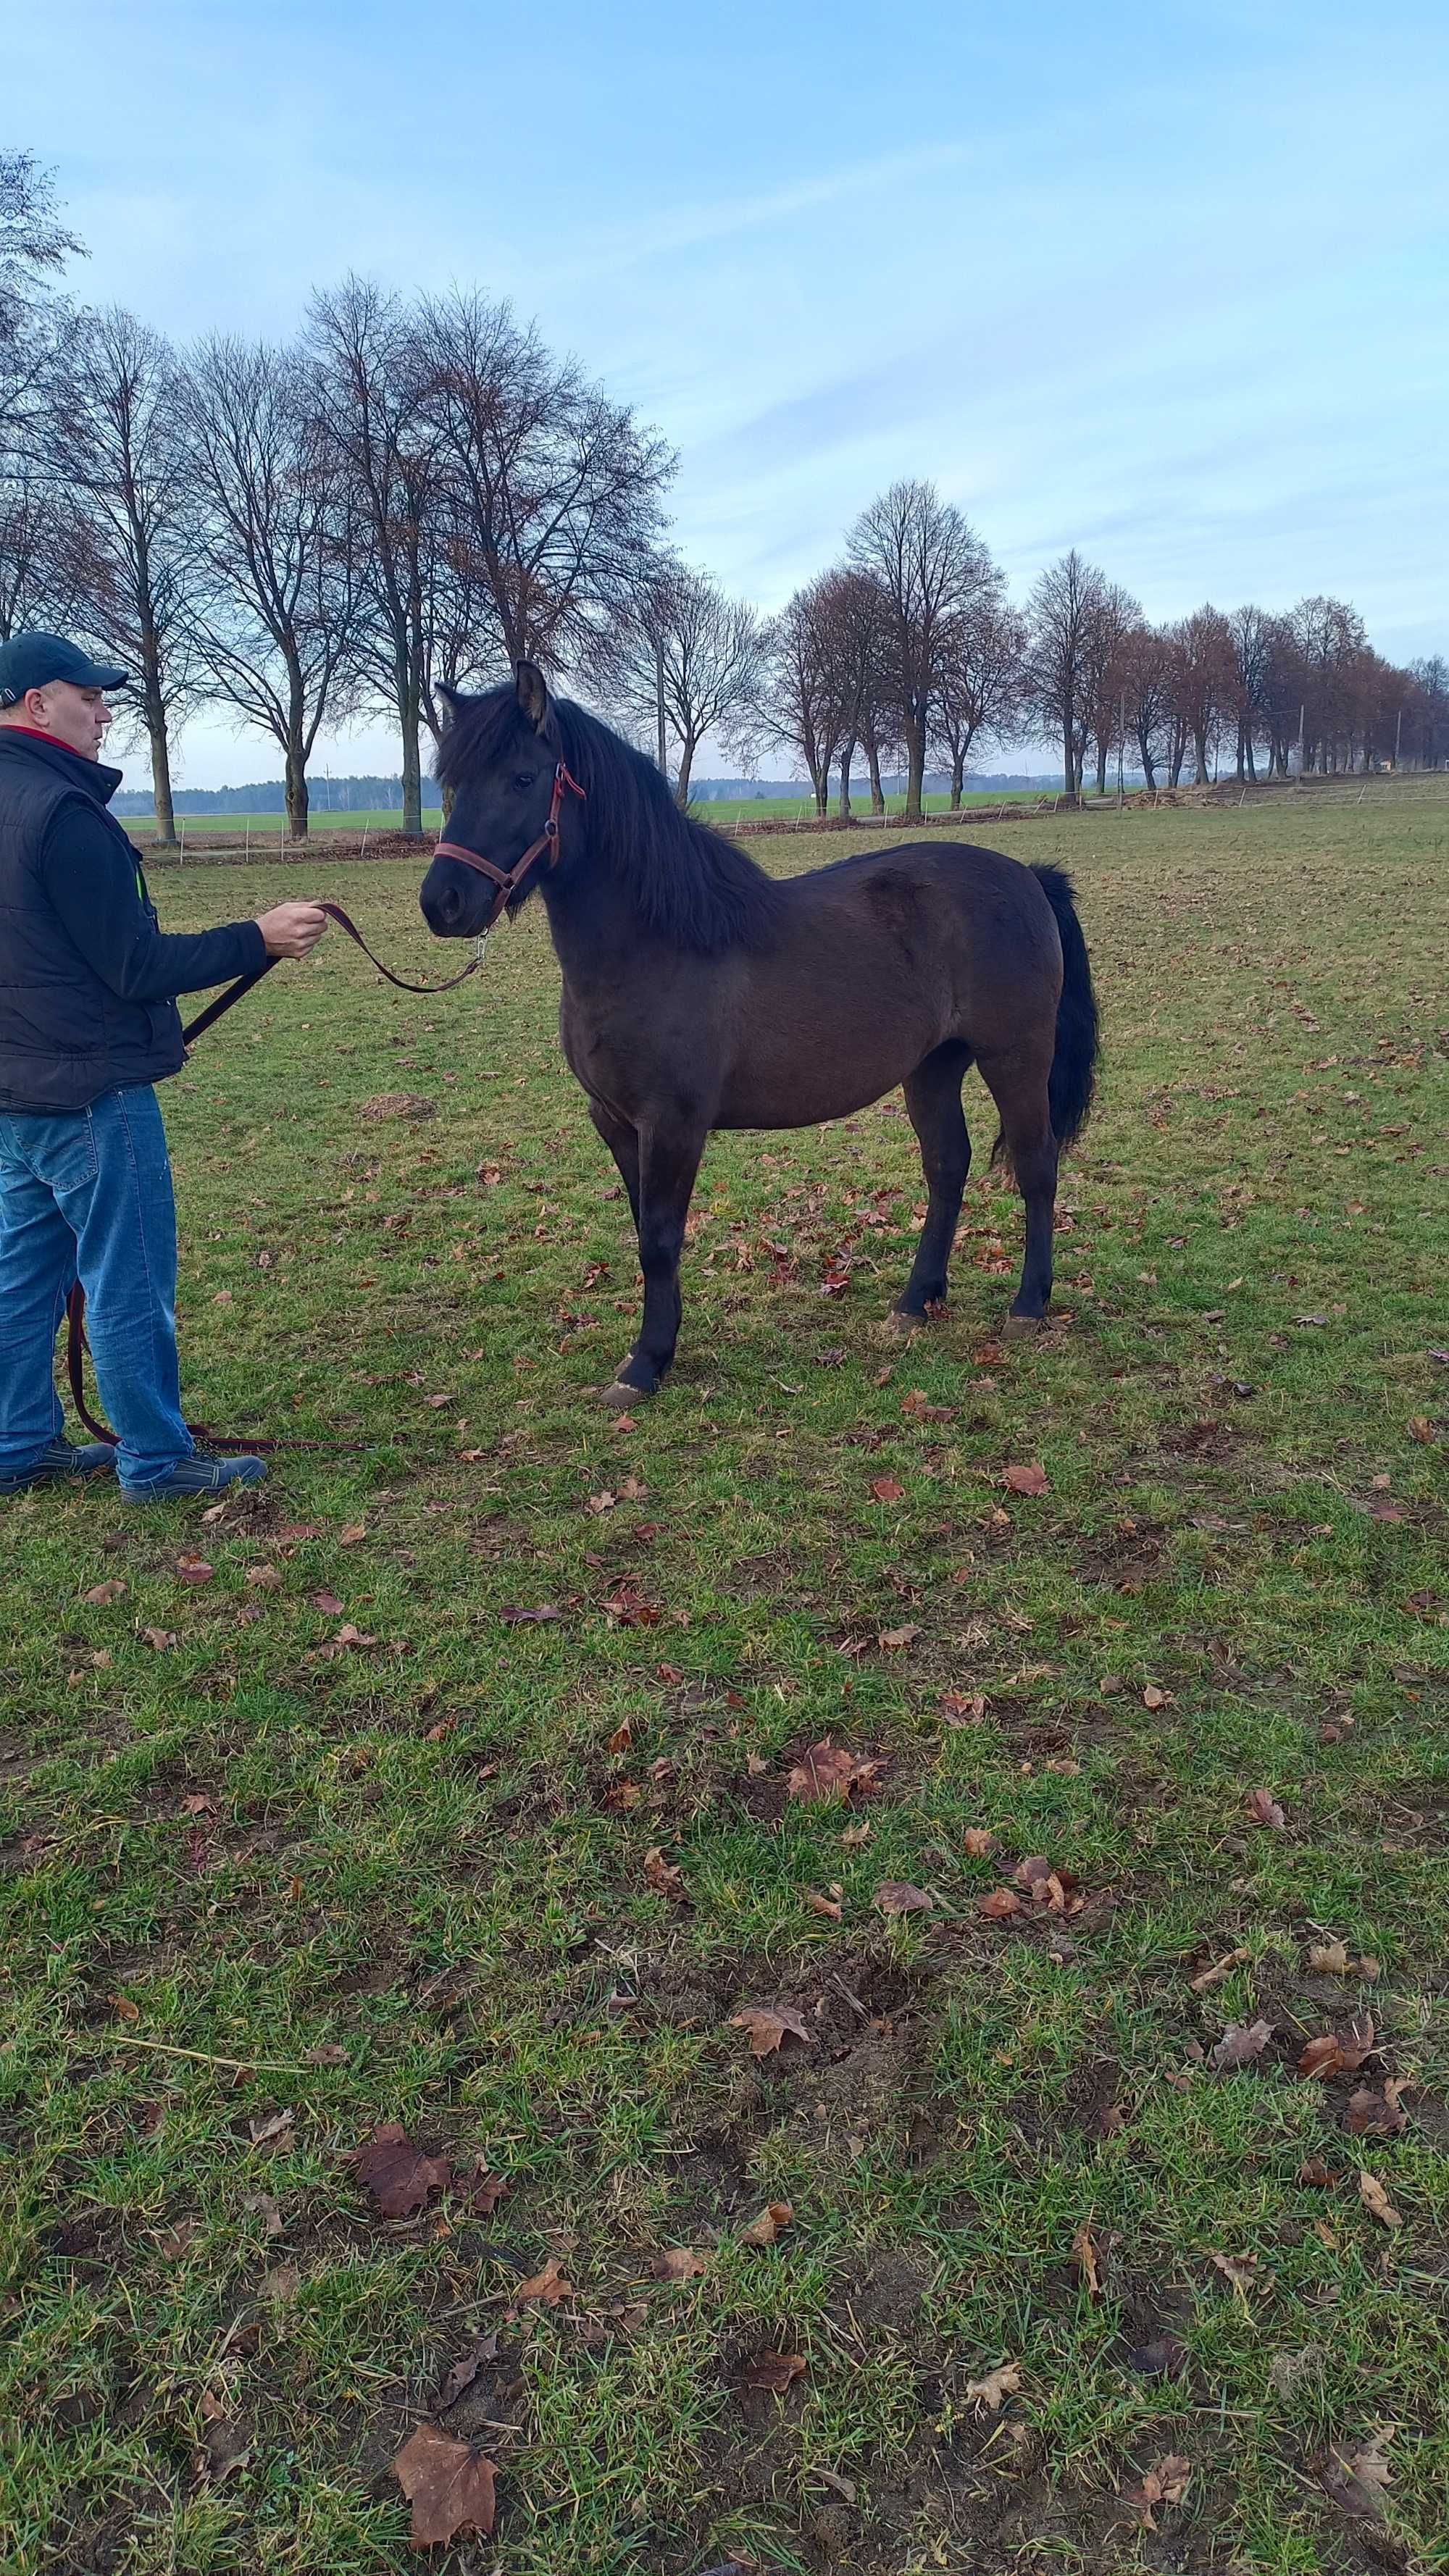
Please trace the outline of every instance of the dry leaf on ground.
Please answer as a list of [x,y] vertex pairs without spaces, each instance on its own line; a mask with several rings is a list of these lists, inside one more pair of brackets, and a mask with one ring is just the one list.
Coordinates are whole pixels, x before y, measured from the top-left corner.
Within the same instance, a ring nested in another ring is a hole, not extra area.
[[927,1891],[910,1883],[895,1881],[881,1881],[876,1888],[871,1902],[886,1917],[897,1917],[908,1913],[934,1910],[934,1899]]
[[95,1606],[109,1605],[125,1596],[130,1588],[124,1578],[111,1578],[98,1583],[83,1593],[82,1600],[87,1604]]
[[1009,1490],[1022,1496],[1038,1496],[1048,1491],[1048,1479],[1044,1469],[1038,1462],[1008,1466],[1005,1471],[1004,1482]]
[[832,1744],[828,1737],[809,1748],[787,1774],[787,1790],[792,1798],[816,1802],[836,1796],[849,1796],[854,1789],[872,1786],[883,1766],[879,1759],[865,1759]]
[[348,2157],[381,2216],[402,2218],[417,2213],[433,2191],[446,2189],[453,2178],[447,2157],[426,2155],[410,2142],[400,2123],[380,2123],[369,2140]]
[[1011,1889],[1002,1886],[981,1896],[977,1901],[977,1911],[988,1920],[1005,1920],[1023,1911],[1023,1900]]
[[775,2007],[743,2007],[731,2017],[731,2026],[744,2030],[749,2038],[751,2055],[761,2058],[779,2050],[785,2038],[791,2036],[809,2045],[814,2045],[814,2035],[809,2031],[799,2013],[791,2008],[782,2005]]
[[1247,1808],[1251,1819],[1273,1830],[1284,1830],[1286,1822],[1284,1810],[1267,1787],[1257,1787],[1248,1795]]
[[1376,2093],[1368,2086],[1359,2086],[1349,2098],[1343,2125],[1351,2134],[1390,2136],[1398,2134],[1405,2127],[1406,2115],[1402,2107],[1402,2093],[1407,2087],[1400,2081],[1391,2077],[1385,2079],[1381,2092]]
[[985,1858],[995,1849],[997,1841],[995,1833],[989,1829],[978,1827],[965,1828],[961,1838],[963,1852],[970,1858]]
[[1384,2495],[1392,2476],[1383,2448],[1394,2432],[1393,2425],[1380,2428],[1367,2443],[1352,2451],[1334,2449],[1323,2473],[1323,2484],[1332,2501],[1353,2518],[1382,2521],[1386,2511]]
[[1089,2219],[1080,2225],[1072,2238],[1069,2261],[1080,2286],[1093,2300],[1102,2296],[1099,2252],[1091,2231],[1091,2223]]
[[740,2232],[739,2243],[755,2247],[767,2247],[775,2242],[780,2231],[793,2223],[793,2209],[790,2203],[783,2201],[772,2201],[758,2217]]
[[1260,2018],[1249,2025],[1229,2024],[1211,2052],[1209,2062],[1217,2070],[1230,2070],[1250,2064],[1258,2059],[1274,2034],[1275,2024]]
[[411,2540],[420,2547],[445,2545],[465,2530],[475,2530],[486,2537],[494,2530],[496,2465],[482,2453],[430,2423],[419,2425],[393,2460],[393,2473],[412,2505]]
[[1182,2501],[1192,2475],[1191,2463],[1184,2455],[1165,2455],[1145,2471],[1141,2489],[1127,2500],[1134,2505],[1143,2529],[1156,2530],[1155,2509],[1163,2505],[1176,2505]]
[[1355,2072],[1376,2049],[1375,2025],[1371,2016],[1364,2013],[1346,2026],[1316,2035],[1307,2042],[1296,2063],[1300,2076],[1323,2079],[1346,2072]]
[[1017,2362],[1006,2362],[989,2371],[982,2378],[968,2381],[965,2391],[965,2399],[997,2412],[1007,2397],[1019,2392],[1024,2364]]
[[709,2268],[709,2258],[692,2247],[664,2248],[651,2259],[651,2270],[657,2279],[677,2282],[702,2276]]
[[1402,2216],[1393,2205],[1383,2184],[1368,2170],[1360,2170],[1358,2177],[1359,2191],[1363,2204],[1373,2218],[1388,2229],[1395,2230],[1403,2225]]
[[535,2301],[542,2304],[553,2305],[572,2295],[573,2285],[565,2276],[555,2258],[549,2257],[540,2272],[526,2279],[520,2284],[516,2296],[521,2301]]
[[799,2353],[762,2352],[747,2362],[741,2374],[742,2383],[749,2389],[783,2394],[795,2379],[803,2375],[808,2367],[806,2357]]

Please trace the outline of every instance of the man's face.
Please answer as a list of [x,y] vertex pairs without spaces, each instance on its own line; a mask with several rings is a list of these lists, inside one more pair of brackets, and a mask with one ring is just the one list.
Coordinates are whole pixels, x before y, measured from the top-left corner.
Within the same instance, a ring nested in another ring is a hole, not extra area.
[[114,715],[102,690],[56,680],[28,692],[23,704],[27,721],[55,737],[82,756],[96,761]]

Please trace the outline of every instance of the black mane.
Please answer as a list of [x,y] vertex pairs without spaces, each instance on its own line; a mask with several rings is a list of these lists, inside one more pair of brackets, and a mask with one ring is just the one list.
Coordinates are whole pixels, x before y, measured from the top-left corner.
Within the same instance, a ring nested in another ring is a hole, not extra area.
[[[763,945],[779,914],[780,888],[734,843],[681,813],[659,768],[575,702],[551,698],[550,709],[566,765],[585,792],[588,841],[593,863],[607,867],[633,902],[647,930],[677,948],[711,956],[737,946],[753,949]],[[480,763],[488,764],[522,739],[535,739],[511,683],[460,703],[455,720],[443,736],[435,768],[443,784],[457,789]]]

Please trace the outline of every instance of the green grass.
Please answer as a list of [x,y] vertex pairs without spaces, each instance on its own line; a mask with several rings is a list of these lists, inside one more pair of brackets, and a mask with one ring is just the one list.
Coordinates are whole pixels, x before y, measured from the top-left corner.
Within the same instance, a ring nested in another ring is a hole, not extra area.
[[[213,1422],[353,1444],[291,1454],[219,1519],[126,1517],[104,1488],[3,1507],[0,2561],[27,2570],[356,2576],[420,2565],[389,2462],[479,2332],[499,2341],[444,2422],[498,2461],[499,2530],[429,2562],[514,2576],[689,2576],[731,2558],[778,2571],[1323,2569],[1447,2564],[1446,1796],[1444,929],[1449,804],[1177,813],[994,830],[1003,845],[1075,865],[1105,1013],[1102,1102],[1064,1185],[1057,1326],[1035,1346],[994,1344],[1019,1261],[1018,1206],[984,1170],[967,1194],[949,1319],[902,1352],[876,1336],[908,1263],[921,1176],[898,1098],[830,1129],[712,1144],[696,1201],[676,1376],[627,1429],[591,1400],[632,1336],[635,1267],[616,1184],[555,1048],[556,969],[536,910],[495,943],[483,981],[433,1004],[391,994],[339,940],[269,981],[166,1088],[183,1220],[182,1335],[191,1406]],[[461,2166],[480,2151],[510,2187],[488,2218],[455,2196],[393,2223],[374,2217],[345,2154],[384,2118]],[[342,898],[403,971],[445,971],[415,912],[416,869],[377,863]],[[998,1866],[965,1844],[973,1826],[1076,1875],[1079,1914],[985,1920]],[[852,1810],[789,1798],[790,1759],[824,1734],[887,1767]],[[167,921],[193,925],[276,897],[279,871],[166,877]],[[1392,2474],[1382,2527],[1355,2522],[1324,2491],[1325,2463],[1380,2433]],[[1357,2077],[1300,2079],[1305,2038],[1370,2009],[1381,2051]],[[1401,2135],[1349,2135],[1348,2095],[1390,2072],[1408,2083]],[[783,2002],[816,2037],[754,2063],[732,2014]],[[1186,2498],[1142,2531],[1127,2500],[1164,2454],[1192,2463]],[[741,2366],[764,2350],[808,2360],[787,2396],[742,2397]],[[1219,2075],[1205,2062],[1227,2022],[1274,2026],[1255,2064]],[[888,1922],[871,1900],[889,1878],[926,1887],[935,1908]],[[369,1119],[368,1100],[406,1090],[438,1103],[427,1123]],[[1308,1967],[1328,1938],[1379,1964],[1372,1983]],[[552,2308],[516,2297],[551,2254],[575,2286]],[[672,2245],[709,2254],[700,2279],[661,2284],[651,2258]],[[968,2385],[1009,2360],[1021,2382],[996,2416]],[[740,2229],[780,2198],[794,2223],[764,2250]],[[1136,2366],[1167,2331],[1184,2347],[1177,2376]],[[1373,2220],[1359,2170],[1378,2176],[1403,2224]],[[1006,1490],[1007,1463],[1045,1466],[1044,1496]],[[1252,1821],[1258,1787],[1282,1801],[1284,1831]],[[1089,2225],[1102,2295],[1071,2262]],[[376,1643],[332,1653],[344,1618]]]
[[[746,799],[703,799],[691,809],[702,819],[717,824],[775,820],[808,820],[814,811],[808,787],[787,795]],[[205,813],[184,815],[187,840],[264,839],[282,835],[286,818],[282,813],[244,814]],[[309,812],[311,831],[396,832],[401,828],[401,809],[331,810],[316,793]],[[962,803],[995,809],[1004,804],[1037,805],[1041,790],[967,791]],[[154,815],[141,814],[122,817],[127,831],[144,840],[155,836]],[[425,832],[441,831],[441,809],[425,807],[422,818]],[[936,794],[923,799],[927,812],[945,812],[950,807],[949,795]],[[855,782],[854,810],[868,809],[869,789]],[[888,814],[900,815],[904,800],[898,795],[888,800]]]

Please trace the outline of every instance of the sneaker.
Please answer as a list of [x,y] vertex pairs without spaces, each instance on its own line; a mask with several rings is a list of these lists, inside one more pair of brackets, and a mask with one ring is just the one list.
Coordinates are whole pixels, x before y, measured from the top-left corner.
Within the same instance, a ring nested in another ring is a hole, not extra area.
[[108,1443],[73,1444],[58,1436],[46,1448],[39,1459],[27,1470],[0,1477],[0,1494],[10,1494],[48,1482],[88,1476],[114,1468],[115,1450]]
[[157,1482],[143,1486],[122,1487],[121,1499],[130,1505],[201,1495],[214,1496],[235,1485],[250,1486],[261,1482],[268,1473],[266,1462],[255,1454],[215,1458],[200,1450],[177,1462],[168,1475]]

